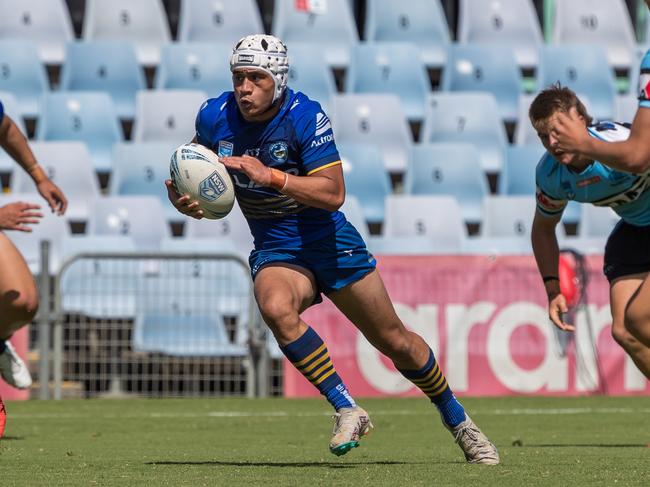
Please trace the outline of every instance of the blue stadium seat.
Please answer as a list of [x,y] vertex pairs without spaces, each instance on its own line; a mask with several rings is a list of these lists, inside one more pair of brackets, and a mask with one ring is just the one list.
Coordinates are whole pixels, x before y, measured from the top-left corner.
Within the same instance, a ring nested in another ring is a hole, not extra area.
[[504,121],[513,122],[517,120],[519,95],[521,94],[522,84],[521,73],[513,53],[512,47],[499,45],[453,45],[449,52],[449,57],[443,73],[441,88],[446,91],[480,91],[492,93],[497,101],[499,112]]
[[159,64],[161,46],[171,41],[170,29],[163,5],[161,0],[86,0],[86,4],[83,25],[83,40],[113,40],[130,41],[134,43],[138,60],[141,64],[150,66]]
[[31,272],[36,275],[40,273],[41,265],[41,254],[40,245],[42,240],[50,240],[49,267],[49,272],[52,276],[57,273],[61,263],[61,245],[62,239],[70,235],[70,230],[66,219],[49,211],[47,204],[43,198],[37,194],[10,193],[0,195],[0,207],[16,202],[23,202],[40,205],[43,216],[38,224],[30,225],[32,232],[11,231],[5,233],[20,251],[28,265]]
[[347,94],[332,96],[331,118],[335,136],[337,143],[358,143],[377,146],[383,156],[386,168],[389,172],[398,173],[405,171],[407,164],[409,150],[412,144],[412,137],[400,101],[395,95],[383,94]]
[[447,93],[437,92],[430,96],[427,113],[421,134],[422,142],[469,142],[475,146],[481,156],[481,164],[485,172],[498,173],[502,168],[505,156],[505,150],[508,144],[505,130],[499,114],[496,100],[492,94],[488,93],[455,92]]
[[102,91],[108,93],[113,100],[118,117],[132,119],[135,114],[135,97],[137,92],[146,88],[144,74],[136,58],[133,46],[130,42],[118,41],[87,41],[67,44],[66,50],[66,61],[62,68],[60,88],[65,91]]
[[295,42],[288,49],[289,64],[288,81],[288,86],[295,91],[300,91],[307,95],[310,99],[318,101],[327,114],[331,96],[336,93],[336,85],[332,72],[326,64],[313,53],[313,46]]
[[391,184],[389,175],[384,166],[384,161],[380,152],[375,146],[349,143],[337,144],[342,159],[346,190],[347,194],[357,198],[361,206],[365,221],[372,223],[383,223],[385,209],[384,198],[391,193]]
[[19,105],[21,114],[26,117],[36,118],[40,115],[41,107],[41,99],[45,93],[49,91],[49,86],[45,69],[38,58],[36,45],[33,41],[11,40],[0,40],[0,90],[13,94]]
[[455,198],[448,196],[414,195],[389,195],[386,199],[386,216],[382,236],[390,238],[395,237],[421,239],[427,238],[431,243],[430,251],[441,253],[458,253],[462,247],[466,234],[459,205]]
[[390,93],[399,97],[406,115],[409,120],[421,121],[424,116],[426,98],[430,91],[429,82],[424,65],[420,61],[416,44],[400,42],[383,42],[379,43],[361,43],[352,48],[351,62],[346,77],[346,93]]
[[319,10],[310,12],[298,8],[298,2],[275,2],[273,13],[272,33],[282,39],[290,47],[295,42],[312,43],[314,55],[325,59],[330,66],[336,68],[345,68],[349,65],[350,57],[350,48],[358,42],[358,33],[350,5],[349,0],[330,0],[326,2],[318,2]]
[[[8,92],[0,91],[0,100],[3,104],[5,115],[10,117],[16,124],[23,134],[26,134],[25,128],[18,102],[14,95]],[[17,164],[6,151],[0,149],[0,173],[11,173],[14,169],[18,167]]]
[[505,164],[498,181],[498,194],[503,196],[508,195],[534,195],[536,190],[535,179],[536,166],[544,153],[546,149],[540,144],[535,145],[519,146],[511,146],[507,147]]
[[634,120],[639,104],[638,97],[634,88],[631,93],[616,96],[615,105],[615,121],[626,123],[630,123]]
[[146,142],[142,143],[124,143],[113,145],[113,170],[109,185],[109,194],[113,196],[142,195],[155,196],[160,200],[168,220],[173,221],[183,221],[186,217],[178,212],[168,200],[166,187],[164,181],[170,177],[169,170],[170,157],[176,147],[176,143],[162,142]]
[[428,67],[435,68],[440,68],[445,65],[447,57],[447,51],[451,42],[449,30],[444,12],[439,0],[411,0],[407,1],[399,0],[367,0],[366,5],[365,32],[365,39],[369,42],[414,42],[419,49],[421,61]]
[[205,92],[210,97],[215,97],[225,91],[232,91],[232,79],[229,67],[229,59],[232,48],[226,44],[198,43],[176,43],[165,45],[162,50],[161,61],[157,71],[154,85],[156,89],[161,90],[179,89],[186,90],[196,90]]
[[485,210],[484,219],[480,231],[481,235],[487,237],[515,237],[529,242],[532,226],[533,219],[536,211],[536,202],[534,193],[529,195],[515,196],[489,196],[484,199]]
[[368,227],[362,206],[358,199],[354,195],[347,193],[343,204],[339,209],[345,216],[348,222],[350,222],[357,230],[364,241],[367,242],[370,235]]
[[[18,2],[14,0],[0,0],[0,39],[29,40],[37,43],[40,60],[48,64],[61,64],[64,60],[64,51],[65,43],[71,41],[74,37],[71,21],[65,0],[22,0]],[[28,57],[25,61],[35,62],[37,57]],[[4,52],[6,48],[2,47],[0,52]]]
[[234,206],[230,213],[224,218],[217,220],[211,220],[205,219],[197,220],[193,218],[187,217],[184,230],[184,238],[190,239],[201,238],[210,238],[233,242],[242,252],[250,252],[253,248],[253,239],[248,224],[236,201]]
[[181,4],[179,19],[178,38],[180,42],[226,42],[231,48],[240,38],[253,33],[263,33],[264,31],[260,14],[255,0],[222,1],[206,0],[183,0]]
[[503,0],[486,2],[482,0],[461,0],[459,4],[459,31],[458,36],[460,44],[473,44],[485,46],[496,45],[506,46],[514,50],[515,57],[519,66],[528,68],[537,67],[539,50],[543,42],[539,21],[532,0]]
[[616,224],[620,221],[620,217],[609,207],[600,207],[590,204],[580,204],[581,210],[580,224],[578,228],[578,236],[588,238],[607,238]]
[[606,53],[607,64],[602,66],[611,66],[618,69],[628,69],[633,62],[633,49],[637,46],[630,17],[624,0],[556,0],[553,30],[553,43],[558,44],[570,44],[575,43],[586,44],[592,47],[600,46]]
[[126,235],[131,237],[134,241],[138,250],[145,251],[154,251],[159,249],[161,240],[166,237],[171,236],[170,229],[164,217],[164,211],[159,199],[151,196],[110,196],[96,199],[92,207],[87,226],[87,235]]
[[119,125],[113,102],[108,94],[100,92],[53,92],[44,99],[43,113],[37,127],[36,138],[42,141],[80,141],[85,143],[91,154],[93,165],[98,172],[109,172],[112,165],[112,144],[123,141],[123,135]]
[[[87,220],[93,200],[99,196],[100,192],[99,184],[92,163],[90,154],[84,143],[79,142],[32,142],[30,146],[35,156],[52,181],[59,186],[68,199],[68,208],[65,215],[68,220]],[[16,166],[11,179],[11,188],[12,192],[37,194],[37,189],[31,177],[24,171]]]
[[481,167],[480,155],[473,145],[466,143],[436,143],[415,145],[412,149],[410,162],[404,181],[404,193],[414,195],[442,195],[453,196],[460,205],[462,218],[468,223],[480,223],[483,211],[483,198],[489,194],[488,182]]
[[139,91],[136,96],[136,115],[133,128],[133,140],[137,142],[166,141],[178,145],[191,141],[195,135],[195,122],[198,111],[208,96],[202,91],[184,90],[154,90],[152,91]]
[[613,70],[608,62],[604,51],[599,46],[591,45],[563,45],[559,46],[546,46],[542,49],[538,77],[538,87],[542,89],[560,81],[563,86],[567,86],[580,95],[586,96],[590,102],[591,114],[601,120],[610,119],[614,116],[616,88]]

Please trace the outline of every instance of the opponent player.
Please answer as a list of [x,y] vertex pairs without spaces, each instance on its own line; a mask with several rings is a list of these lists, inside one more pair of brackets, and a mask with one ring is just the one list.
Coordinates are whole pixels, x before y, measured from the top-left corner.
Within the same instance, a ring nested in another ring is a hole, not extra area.
[[[14,332],[32,321],[38,308],[38,293],[34,280],[24,259],[8,237],[4,234],[4,230],[31,232],[30,225],[37,223],[42,216],[37,205],[21,202],[16,202],[0,207],[0,376],[9,384],[20,389],[30,388],[32,380],[27,366],[14,351],[8,340]],[[5,114],[3,105],[0,100],[0,145],[33,179],[41,196],[47,201],[52,211],[62,216],[67,206],[67,201],[61,190],[49,179],[42,168],[37,162],[24,136],[10,117]],[[4,430],[5,420],[5,409],[0,397],[0,438]]]
[[[431,350],[421,337],[407,330],[396,314],[375,266],[375,261],[356,230],[338,209],[344,201],[345,191],[340,159],[329,120],[318,103],[287,87],[288,62],[285,45],[276,36],[252,35],[240,40],[235,46],[230,61],[234,89],[206,102],[197,116],[195,141],[214,150],[229,170],[235,184],[237,199],[253,234],[255,247],[249,258],[256,299],[263,318],[277,339],[285,356],[327,399],[336,410],[334,431],[329,446],[332,454],[346,454],[372,427],[368,414],[357,405],[334,367],[326,345],[314,329],[300,319],[300,314],[311,305],[321,301],[321,293],[325,293],[379,351],[387,355],[401,372],[424,392],[439,409],[444,425],[451,431],[470,463],[498,464],[498,451],[467,415],[453,394]],[[196,203],[176,193],[167,180],[170,199],[181,212],[199,218],[203,215]]]
[[[648,50],[641,63],[639,83],[639,107],[633,121],[629,138],[624,141],[609,143],[588,136],[574,113],[558,114],[550,128],[554,133],[558,149],[566,151],[576,152],[586,157],[596,159],[617,170],[647,175],[650,170],[650,50]],[[625,325],[629,332],[650,348],[650,284],[647,273],[637,287],[624,312]],[[638,230],[645,235],[650,235],[650,227],[645,227],[645,230]],[[650,0],[645,0],[649,9]],[[645,185],[641,190],[645,192]]]
[[583,104],[570,89],[556,85],[541,92],[532,102],[529,112],[530,120],[547,151],[542,158],[536,169],[537,193],[537,208],[532,228],[532,244],[539,271],[542,275],[549,301],[549,316],[553,323],[562,330],[574,331],[574,327],[562,320],[562,313],[568,311],[566,301],[560,290],[558,276],[559,253],[555,230],[568,199],[600,206],[609,206],[622,218],[611,233],[606,246],[604,272],[610,284],[610,302],[612,317],[612,335],[646,377],[650,379],[650,348],[632,335],[625,327],[625,310],[650,270],[648,251],[650,240],[650,191],[646,191],[647,177],[615,170],[599,162],[575,152],[563,151],[557,147],[555,134],[551,127],[558,113],[574,113],[590,137],[612,142],[627,140],[630,131],[626,126],[611,122],[604,122],[594,125]]

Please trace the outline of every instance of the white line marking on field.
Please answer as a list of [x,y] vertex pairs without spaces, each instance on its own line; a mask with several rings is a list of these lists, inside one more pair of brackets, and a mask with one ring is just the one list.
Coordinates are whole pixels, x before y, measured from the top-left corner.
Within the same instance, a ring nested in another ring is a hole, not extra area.
[[[274,418],[317,417],[331,416],[332,412],[305,412],[271,411],[252,412],[238,411],[210,411],[202,413],[175,413],[159,412],[114,414],[80,413],[39,413],[35,414],[25,413],[9,413],[11,418],[20,419],[96,419],[100,417],[106,419],[162,419],[185,418]],[[509,409],[471,410],[473,416],[484,415],[503,416],[534,415],[568,415],[591,414],[650,414],[650,408],[587,408],[519,408]],[[378,416],[410,416],[423,414],[419,411],[407,410],[370,410],[371,414]]]

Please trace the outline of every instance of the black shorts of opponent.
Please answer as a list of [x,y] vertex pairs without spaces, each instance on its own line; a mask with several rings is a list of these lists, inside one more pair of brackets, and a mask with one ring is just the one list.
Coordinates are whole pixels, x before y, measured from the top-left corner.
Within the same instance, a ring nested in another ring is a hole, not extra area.
[[641,273],[650,272],[650,226],[635,226],[621,220],[612,231],[607,241],[604,258],[604,272],[609,282],[621,277]]

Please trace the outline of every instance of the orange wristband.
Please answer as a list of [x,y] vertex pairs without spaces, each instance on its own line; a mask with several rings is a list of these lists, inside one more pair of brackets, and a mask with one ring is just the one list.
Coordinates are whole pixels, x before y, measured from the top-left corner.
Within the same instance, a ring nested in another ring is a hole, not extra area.
[[36,164],[35,165],[27,169],[27,171],[33,179],[36,184],[37,184],[48,179],[47,175],[40,165]]
[[271,179],[270,183],[270,187],[278,191],[284,190],[288,181],[288,174],[279,170],[273,168],[269,168],[270,172]]

